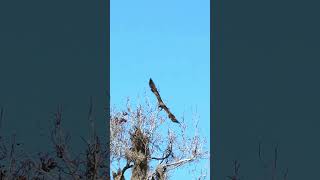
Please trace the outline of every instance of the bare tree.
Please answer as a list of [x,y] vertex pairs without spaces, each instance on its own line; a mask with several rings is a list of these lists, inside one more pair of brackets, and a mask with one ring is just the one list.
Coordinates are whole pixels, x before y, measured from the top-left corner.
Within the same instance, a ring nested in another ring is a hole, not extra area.
[[[205,142],[201,137],[198,131],[198,118],[186,123],[183,118],[180,124],[165,120],[169,117],[159,109],[157,103],[151,104],[146,97],[146,101],[143,105],[139,104],[136,108],[132,108],[128,99],[127,106],[124,110],[117,110],[113,107],[111,111],[110,130],[110,142],[111,164],[116,165],[113,169],[113,178],[124,180],[124,175],[127,169],[131,169],[131,180],[163,180],[168,179],[171,171],[188,164],[196,164],[201,159],[208,158],[209,154],[204,148]],[[186,124],[195,125],[189,129]],[[203,174],[201,177],[204,178]]]
[[[40,152],[36,157],[31,154],[24,151],[20,143],[16,142],[16,133],[12,135],[11,140],[8,140],[2,136],[0,138],[0,180],[12,180],[10,179],[25,180],[29,179],[36,180],[49,179],[47,180],[69,179],[78,180],[82,179],[95,180],[104,180],[109,179],[109,164],[106,164],[108,156],[108,152],[106,146],[107,142],[102,143],[99,136],[95,134],[93,120],[91,119],[92,111],[92,101],[89,110],[89,118],[92,129],[91,137],[87,141],[83,138],[85,146],[84,147],[79,154],[75,154],[70,146],[70,136],[62,129],[63,121],[63,113],[61,105],[56,112],[52,123],[52,127],[50,136],[51,140],[52,149],[44,153]],[[2,122],[4,114],[4,110],[2,108],[0,115],[0,121]]]
[[[98,136],[93,118],[93,104],[91,99],[89,107],[88,120],[90,124],[90,136],[86,139],[82,137],[75,138],[82,138],[84,147],[79,153],[75,153],[70,141],[70,135],[63,129],[64,119],[63,107],[59,106],[54,114],[49,131],[50,142],[48,151],[39,153],[36,155],[24,152],[23,147],[20,143],[16,141],[16,133],[7,139],[0,133],[0,180],[9,180],[13,179],[22,180],[39,180],[44,179],[52,180],[67,179],[80,180],[84,179],[89,180],[107,180],[112,178],[116,180],[124,180],[126,171],[131,169],[131,180],[164,180],[169,179],[170,173],[174,170],[188,164],[196,164],[201,158],[208,158],[209,154],[204,148],[205,142],[200,136],[198,129],[198,119],[188,119],[187,123],[182,116],[180,123],[172,123],[177,121],[175,117],[167,107],[161,106],[166,112],[160,110],[157,103],[149,103],[148,99],[146,103],[139,105],[135,108],[131,108],[129,100],[127,106],[124,110],[118,111],[115,107],[111,108],[110,117],[105,118],[105,122],[110,124],[110,136],[110,141],[104,141],[102,136]],[[0,129],[5,118],[5,108],[0,108]],[[113,170],[112,174],[110,174],[110,165],[117,165]],[[197,179],[206,178],[202,173]],[[195,125],[190,128],[186,125]],[[172,122],[166,119],[171,118]],[[106,148],[110,145],[110,149]],[[106,160],[110,157],[110,161]]]

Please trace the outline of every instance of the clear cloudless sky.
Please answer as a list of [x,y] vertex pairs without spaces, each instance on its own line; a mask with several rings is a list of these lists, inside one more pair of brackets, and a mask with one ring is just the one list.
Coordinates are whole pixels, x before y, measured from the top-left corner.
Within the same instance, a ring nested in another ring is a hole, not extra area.
[[[150,77],[154,80],[161,92],[162,97],[177,117],[181,117],[187,111],[195,112],[200,117],[199,126],[201,134],[207,141],[206,149],[209,151],[210,134],[210,5],[210,0],[193,1],[189,0],[137,0],[133,1],[129,0],[111,0],[110,38],[111,84],[111,106],[115,106],[119,108],[125,107],[127,97],[134,99],[139,97],[143,100],[145,91],[149,97],[153,96],[149,90],[148,83]],[[186,167],[176,171],[171,175],[175,179],[192,179]],[[210,175],[209,168],[209,160],[201,161],[199,165],[204,167],[208,172],[208,180]],[[185,117],[186,122],[190,121],[190,127],[192,122],[192,117]]]

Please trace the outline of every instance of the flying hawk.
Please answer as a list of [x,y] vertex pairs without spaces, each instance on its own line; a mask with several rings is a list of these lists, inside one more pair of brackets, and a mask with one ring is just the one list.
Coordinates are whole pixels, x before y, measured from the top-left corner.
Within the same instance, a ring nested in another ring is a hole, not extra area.
[[168,115],[168,116],[173,122],[178,123],[180,122],[176,119],[176,118],[170,111],[168,107],[164,104],[156,87],[152,79],[150,77],[149,83],[149,87],[150,85],[151,90],[155,95],[157,97],[158,103],[159,104],[158,107],[162,109],[160,110],[164,109]]

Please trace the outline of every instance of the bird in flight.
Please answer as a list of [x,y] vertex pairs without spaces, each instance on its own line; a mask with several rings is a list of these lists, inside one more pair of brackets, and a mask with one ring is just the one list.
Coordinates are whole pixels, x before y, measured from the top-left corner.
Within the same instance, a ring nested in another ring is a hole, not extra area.
[[150,85],[151,90],[155,95],[158,101],[158,106],[161,110],[164,109],[166,113],[167,113],[169,118],[170,118],[172,122],[179,123],[180,125],[180,123],[176,118],[171,112],[167,106],[166,106],[162,100],[160,95],[152,79],[150,77],[149,83],[149,87]]

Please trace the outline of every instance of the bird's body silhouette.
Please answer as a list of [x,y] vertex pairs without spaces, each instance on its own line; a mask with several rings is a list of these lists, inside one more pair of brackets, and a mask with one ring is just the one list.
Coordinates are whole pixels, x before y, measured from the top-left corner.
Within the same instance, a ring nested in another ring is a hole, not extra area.
[[167,106],[166,106],[162,100],[160,95],[152,79],[150,77],[149,83],[149,87],[150,85],[151,90],[155,95],[158,101],[158,107],[162,109],[160,110],[164,109],[166,113],[167,113],[169,118],[170,118],[172,122],[179,123],[179,122],[176,118],[171,112]]

